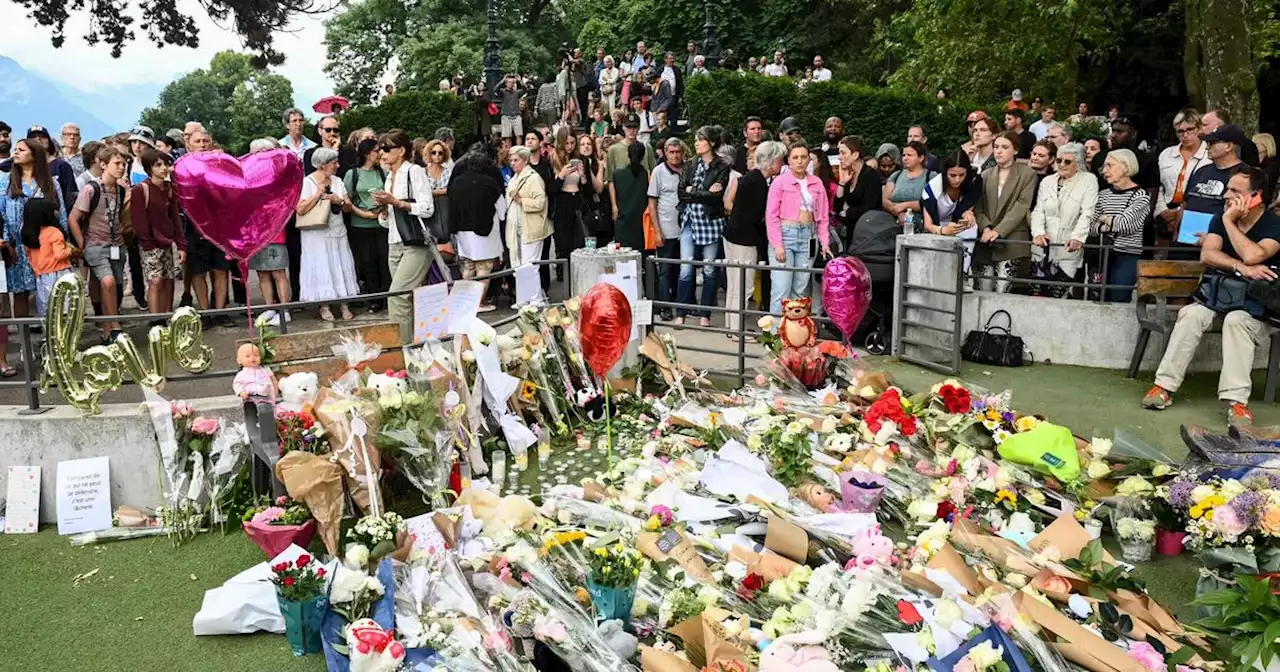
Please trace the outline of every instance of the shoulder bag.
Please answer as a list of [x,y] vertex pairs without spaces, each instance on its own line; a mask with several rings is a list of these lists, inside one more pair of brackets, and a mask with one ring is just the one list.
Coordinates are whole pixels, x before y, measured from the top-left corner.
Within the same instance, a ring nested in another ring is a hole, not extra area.
[[[997,310],[989,317],[983,329],[970,331],[961,347],[961,355],[964,360],[980,364],[1015,367],[1023,366],[1025,346],[1023,339],[1012,334],[1011,316],[1007,311]],[[1001,315],[1005,316],[1008,326],[1004,327],[992,324]]]
[[[402,210],[398,208],[392,208],[395,224],[402,244],[411,247],[426,247],[428,243],[435,245],[435,240],[430,231],[427,221],[408,210]],[[411,171],[406,171],[406,178],[408,182],[406,186],[407,199],[402,199],[408,202],[414,202],[414,187]]]
[[1229,273],[1216,269],[1207,269],[1202,275],[1193,297],[1197,302],[1214,311],[1223,314],[1238,310],[1245,310],[1255,317],[1261,318],[1266,314],[1262,305],[1249,297],[1249,281],[1233,273]]
[[[327,228],[329,224],[329,220],[330,210],[328,201],[321,198],[316,201],[312,208],[306,212],[297,216],[296,224],[296,228],[300,230]],[[321,187],[317,182],[317,189],[325,189],[327,192],[327,187]]]

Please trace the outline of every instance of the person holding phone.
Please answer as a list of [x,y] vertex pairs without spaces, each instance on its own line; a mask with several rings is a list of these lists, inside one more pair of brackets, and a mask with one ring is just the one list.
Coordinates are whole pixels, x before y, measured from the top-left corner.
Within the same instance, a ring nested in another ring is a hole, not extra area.
[[[1265,207],[1262,195],[1267,186],[1265,173],[1257,168],[1245,167],[1230,178],[1224,190],[1224,208],[1221,214],[1215,215],[1201,241],[1200,260],[1207,267],[1246,281],[1274,282],[1278,275],[1271,265],[1280,249],[1280,217]],[[1227,404],[1228,425],[1252,425],[1253,417],[1248,407],[1252,384],[1251,373],[1256,349],[1270,338],[1270,328],[1262,320],[1266,310],[1249,298],[1242,309],[1231,310],[1222,315],[1222,363],[1217,396]],[[1155,377],[1155,384],[1144,396],[1143,407],[1153,410],[1162,410],[1172,405],[1172,394],[1179,389],[1188,366],[1195,355],[1202,336],[1221,314],[1198,300],[1181,309]]]

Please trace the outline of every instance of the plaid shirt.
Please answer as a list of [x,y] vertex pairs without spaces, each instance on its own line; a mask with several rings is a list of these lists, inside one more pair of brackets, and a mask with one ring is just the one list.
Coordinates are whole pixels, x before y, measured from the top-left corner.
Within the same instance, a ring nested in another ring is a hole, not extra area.
[[[682,217],[682,226],[691,229],[693,241],[696,245],[706,245],[718,242],[722,235],[727,219],[723,217],[712,218],[708,214],[706,205],[701,203],[688,203],[685,208]],[[705,175],[707,168],[706,162],[699,159],[694,171],[693,183],[700,185]]]

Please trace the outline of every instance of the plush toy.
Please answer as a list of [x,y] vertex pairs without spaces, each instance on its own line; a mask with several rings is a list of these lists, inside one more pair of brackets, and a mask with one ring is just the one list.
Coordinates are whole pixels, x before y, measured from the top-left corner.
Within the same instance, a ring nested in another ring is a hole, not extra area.
[[588,420],[595,422],[603,421],[606,413],[606,407],[604,395],[592,388],[577,390],[575,394],[578,405],[585,410]]
[[782,304],[783,316],[779,326],[778,335],[784,347],[794,348],[811,347],[816,344],[817,329],[814,321],[810,315],[811,307],[811,298],[806,298],[784,300]]
[[351,672],[393,672],[399,669],[404,660],[406,653],[405,647],[388,632],[371,619],[366,618],[358,620],[347,627],[345,633],[349,654]]
[[629,660],[636,655],[638,648],[638,638],[624,630],[622,621],[618,619],[604,621],[598,626],[597,631],[600,636],[613,651],[623,660]]
[[368,379],[367,386],[377,391],[380,397],[385,397],[397,394],[404,394],[407,390],[407,384],[403,372],[397,373],[389,371],[382,374],[371,374]]
[[291,374],[281,379],[279,385],[281,400],[277,405],[282,409],[294,412],[301,412],[314,404],[319,391],[318,378],[317,374],[309,372]]
[[804,483],[797,487],[794,493],[804,501],[822,513],[832,513],[839,512],[840,508],[836,503],[835,495],[822,486],[816,483]]
[[499,536],[508,531],[526,528],[536,515],[537,509],[527,497],[512,495],[500,498],[490,490],[472,487],[463,491],[454,505],[459,507],[470,506],[475,519],[484,522],[483,534],[492,537]]

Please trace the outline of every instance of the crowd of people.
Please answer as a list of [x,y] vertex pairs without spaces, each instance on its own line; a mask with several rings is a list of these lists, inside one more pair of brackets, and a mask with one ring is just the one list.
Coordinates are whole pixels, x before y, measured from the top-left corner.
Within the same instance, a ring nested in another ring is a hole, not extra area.
[[[999,121],[978,109],[967,116],[967,140],[957,147],[937,148],[921,123],[877,144],[848,133],[839,115],[810,130],[788,116],[771,132],[754,116],[732,131],[712,125],[688,131],[680,121],[683,82],[707,71],[694,43],[681,64],[671,52],[657,57],[640,44],[617,59],[598,49],[594,61],[566,47],[560,74],[535,88],[514,73],[487,99],[493,124],[480,124],[461,144],[450,127],[418,139],[399,129],[344,128],[340,114],[319,119],[314,139],[305,136],[306,116],[296,108],[283,112],[284,137],[255,140],[250,152],[286,148],[303,162],[305,177],[295,216],[279,237],[248,263],[267,303],[322,302],[321,320],[350,320],[358,310],[386,311],[409,339],[412,319],[409,296],[353,303],[359,295],[403,291],[444,278],[456,267],[466,279],[612,241],[656,258],[656,296],[661,320],[720,328],[736,339],[740,316],[710,310],[719,304],[779,313],[784,300],[811,295],[822,310],[811,269],[851,247],[857,230],[878,221],[887,234],[926,233],[963,238],[966,268],[975,289],[1128,302],[1142,258],[1237,259],[1240,274],[1274,277],[1257,250],[1266,250],[1279,167],[1274,138],[1264,133],[1250,137],[1217,111],[1181,110],[1171,120],[1177,143],[1160,149],[1139,137],[1139,124],[1114,105],[1104,117],[1091,117],[1085,103],[1063,124],[1053,107],[1014,91]],[[126,290],[144,311],[172,311],[177,280],[183,279],[181,302],[205,309],[244,303],[246,276],[185,220],[169,177],[179,156],[218,148],[208,130],[196,120],[158,135],[147,126],[83,144],[75,124],[63,125],[58,144],[44,127],[33,126],[16,142],[0,122],[0,199],[6,286],[14,315],[43,314],[53,282],[67,272],[85,274],[96,314],[117,316]],[[512,300],[514,284],[507,278],[488,287],[481,311]],[[784,53],[734,66],[788,77]],[[725,273],[702,263],[719,260],[751,265],[749,273]],[[1229,227],[1256,215],[1261,224],[1240,234],[1261,247],[1249,247]],[[815,56],[810,81],[831,78],[821,56]],[[269,311],[260,319],[275,324],[293,319],[288,310]],[[541,267],[543,291],[564,268]],[[1072,137],[1087,120],[1103,137]],[[1162,375],[1164,394],[1177,389],[1178,375]],[[103,339],[114,340],[120,325],[102,323]],[[15,375],[0,350],[0,376]]]

